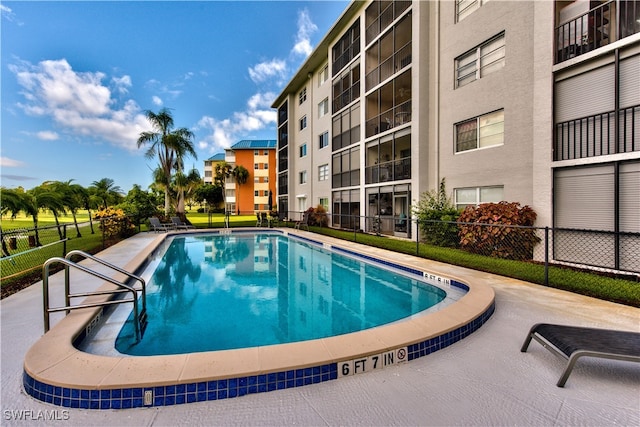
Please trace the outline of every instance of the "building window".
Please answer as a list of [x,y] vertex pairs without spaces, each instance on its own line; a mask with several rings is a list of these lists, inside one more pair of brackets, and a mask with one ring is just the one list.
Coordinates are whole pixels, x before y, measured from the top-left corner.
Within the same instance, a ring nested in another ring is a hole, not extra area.
[[269,178],[270,177],[266,176],[264,178],[263,176],[263,181],[261,182],[265,183],[268,183],[269,182]]
[[302,184],[306,184],[307,180],[307,173],[306,171],[303,171],[299,172],[299,183]]
[[328,114],[328,98],[326,98],[318,104],[318,117],[322,117]]
[[299,147],[299,157],[305,157],[307,154],[307,143],[303,144]]
[[307,117],[305,116],[301,118],[299,122],[300,124],[300,130],[302,130],[306,128],[307,126]]
[[267,156],[269,154],[268,150],[264,150],[263,153],[263,155]]
[[259,150],[254,150],[254,156],[259,156]]
[[255,190],[254,193],[254,197],[259,197],[259,190]]
[[328,80],[328,65],[325,65],[323,69],[319,72],[318,77],[318,88]]
[[324,207],[327,212],[329,208],[329,198],[319,198],[319,205],[323,206]]
[[260,209],[260,205],[258,204],[254,204],[254,209],[255,211],[259,211]]
[[342,148],[360,141],[360,103],[356,103],[344,111],[334,116],[332,122],[332,151],[336,151]]
[[264,170],[268,170],[269,169],[269,165],[268,163],[264,163],[263,168]]
[[360,147],[355,147],[335,154],[332,157],[332,188],[355,186],[360,184]]
[[504,67],[505,63],[505,34],[503,32],[459,57],[455,59],[456,75],[456,87],[461,87],[480,78]]
[[357,19],[350,28],[349,28],[332,48],[332,74],[335,75],[353,59],[360,53],[360,19]]
[[319,135],[319,149],[321,149],[328,146],[329,145],[328,132],[324,132],[323,134]]
[[332,112],[334,113],[340,110],[352,102],[359,98],[360,94],[360,62],[352,65],[339,76],[333,80],[332,93]]
[[488,2],[490,0],[456,0],[456,22],[461,21],[472,13],[476,10],[481,6]]
[[254,170],[258,170],[259,169],[259,165],[260,164],[256,163],[254,165]]
[[328,164],[325,164],[318,167],[318,176],[319,181],[323,181],[328,179],[329,173],[329,171]]
[[482,203],[497,203],[503,200],[503,186],[490,186],[486,187],[477,187],[459,188],[454,190],[455,198],[455,205],[457,209],[463,209],[469,206],[477,206]]
[[299,104],[303,104],[306,101],[307,97],[307,91],[306,87],[304,88],[303,88],[299,94]]
[[499,110],[478,117],[461,122],[455,125],[455,152],[460,152],[504,144],[504,110]]

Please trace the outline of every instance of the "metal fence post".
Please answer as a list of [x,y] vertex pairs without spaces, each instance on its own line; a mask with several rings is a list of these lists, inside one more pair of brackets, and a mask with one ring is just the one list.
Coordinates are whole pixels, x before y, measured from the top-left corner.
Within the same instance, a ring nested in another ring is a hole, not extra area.
[[547,287],[549,284],[549,227],[545,225],[545,250],[544,259],[545,257],[544,266],[545,264],[544,273],[545,277],[544,279],[544,283]]
[[416,256],[420,256],[419,253],[419,222],[420,221],[416,220]]
[[63,228],[63,250],[62,257],[64,257],[66,255],[67,251],[67,224],[65,224]]

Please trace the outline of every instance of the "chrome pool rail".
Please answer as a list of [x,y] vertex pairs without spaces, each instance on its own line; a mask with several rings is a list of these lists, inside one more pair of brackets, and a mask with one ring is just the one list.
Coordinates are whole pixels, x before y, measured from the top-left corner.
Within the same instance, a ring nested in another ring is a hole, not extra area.
[[[48,332],[50,328],[50,313],[65,311],[67,315],[71,310],[105,306],[133,302],[133,309],[136,340],[140,340],[147,324],[146,301],[146,283],[144,279],[123,269],[85,252],[77,250],[73,250],[68,253],[65,258],[53,257],[46,261],[43,266],[43,297],[44,333]],[[70,287],[70,266],[88,274],[118,286],[118,289],[88,292],[83,292],[72,294]],[[65,305],[61,307],[49,307],[49,270],[51,265],[56,263],[65,264]],[[95,261],[132,279],[141,283],[140,289],[117,280],[72,261],[70,260],[75,254]],[[71,305],[71,298],[86,297],[100,295],[109,295],[114,296],[121,293],[132,293],[132,298],[116,299],[111,298],[101,301]],[[142,311],[138,307],[138,291],[141,291]]]

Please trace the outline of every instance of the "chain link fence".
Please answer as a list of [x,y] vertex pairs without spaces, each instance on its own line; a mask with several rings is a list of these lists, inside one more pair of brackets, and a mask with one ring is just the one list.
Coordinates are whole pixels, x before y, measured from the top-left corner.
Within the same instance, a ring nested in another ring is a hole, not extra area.
[[[401,216],[379,216],[335,215],[323,213],[327,226],[353,232],[354,241],[358,241],[358,235],[362,233],[410,239],[416,242],[416,255],[420,255],[420,244],[459,249],[472,253],[499,259],[525,261],[577,270],[583,270],[613,276],[620,276],[640,282],[640,233],[544,227],[533,227],[499,224],[468,223],[452,221],[425,221],[421,222]],[[289,212],[288,218],[295,222],[303,220],[302,212]],[[319,221],[309,214],[310,225],[316,225]]]

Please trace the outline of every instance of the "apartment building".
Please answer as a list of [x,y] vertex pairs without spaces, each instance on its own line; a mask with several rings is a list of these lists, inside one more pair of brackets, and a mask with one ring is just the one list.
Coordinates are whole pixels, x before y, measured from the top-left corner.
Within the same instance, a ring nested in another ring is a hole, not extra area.
[[[278,112],[278,207],[283,212],[300,211],[327,201],[333,226],[410,237],[417,230],[402,226],[401,217],[411,216],[411,208],[425,191],[436,190],[442,178],[457,207],[505,200],[531,206],[537,213],[539,226],[597,229],[615,232],[605,239],[614,253],[622,246],[623,232],[640,232],[640,59],[640,1],[512,1],[460,0],[452,1],[376,1],[352,2],[273,103]],[[612,265],[625,261],[623,254]]]
[[214,181],[216,164],[225,161],[233,167],[242,166],[249,172],[246,182],[240,183],[232,175],[225,180],[225,194],[226,210],[233,214],[253,214],[257,212],[266,212],[276,206],[276,140],[241,140],[233,145],[223,153],[218,153],[205,161],[205,183]]
[[203,180],[205,184],[209,184],[213,185],[214,181],[215,173],[215,168],[216,164],[221,163],[219,162],[225,161],[225,153],[217,153],[212,156],[204,161],[204,176]]

